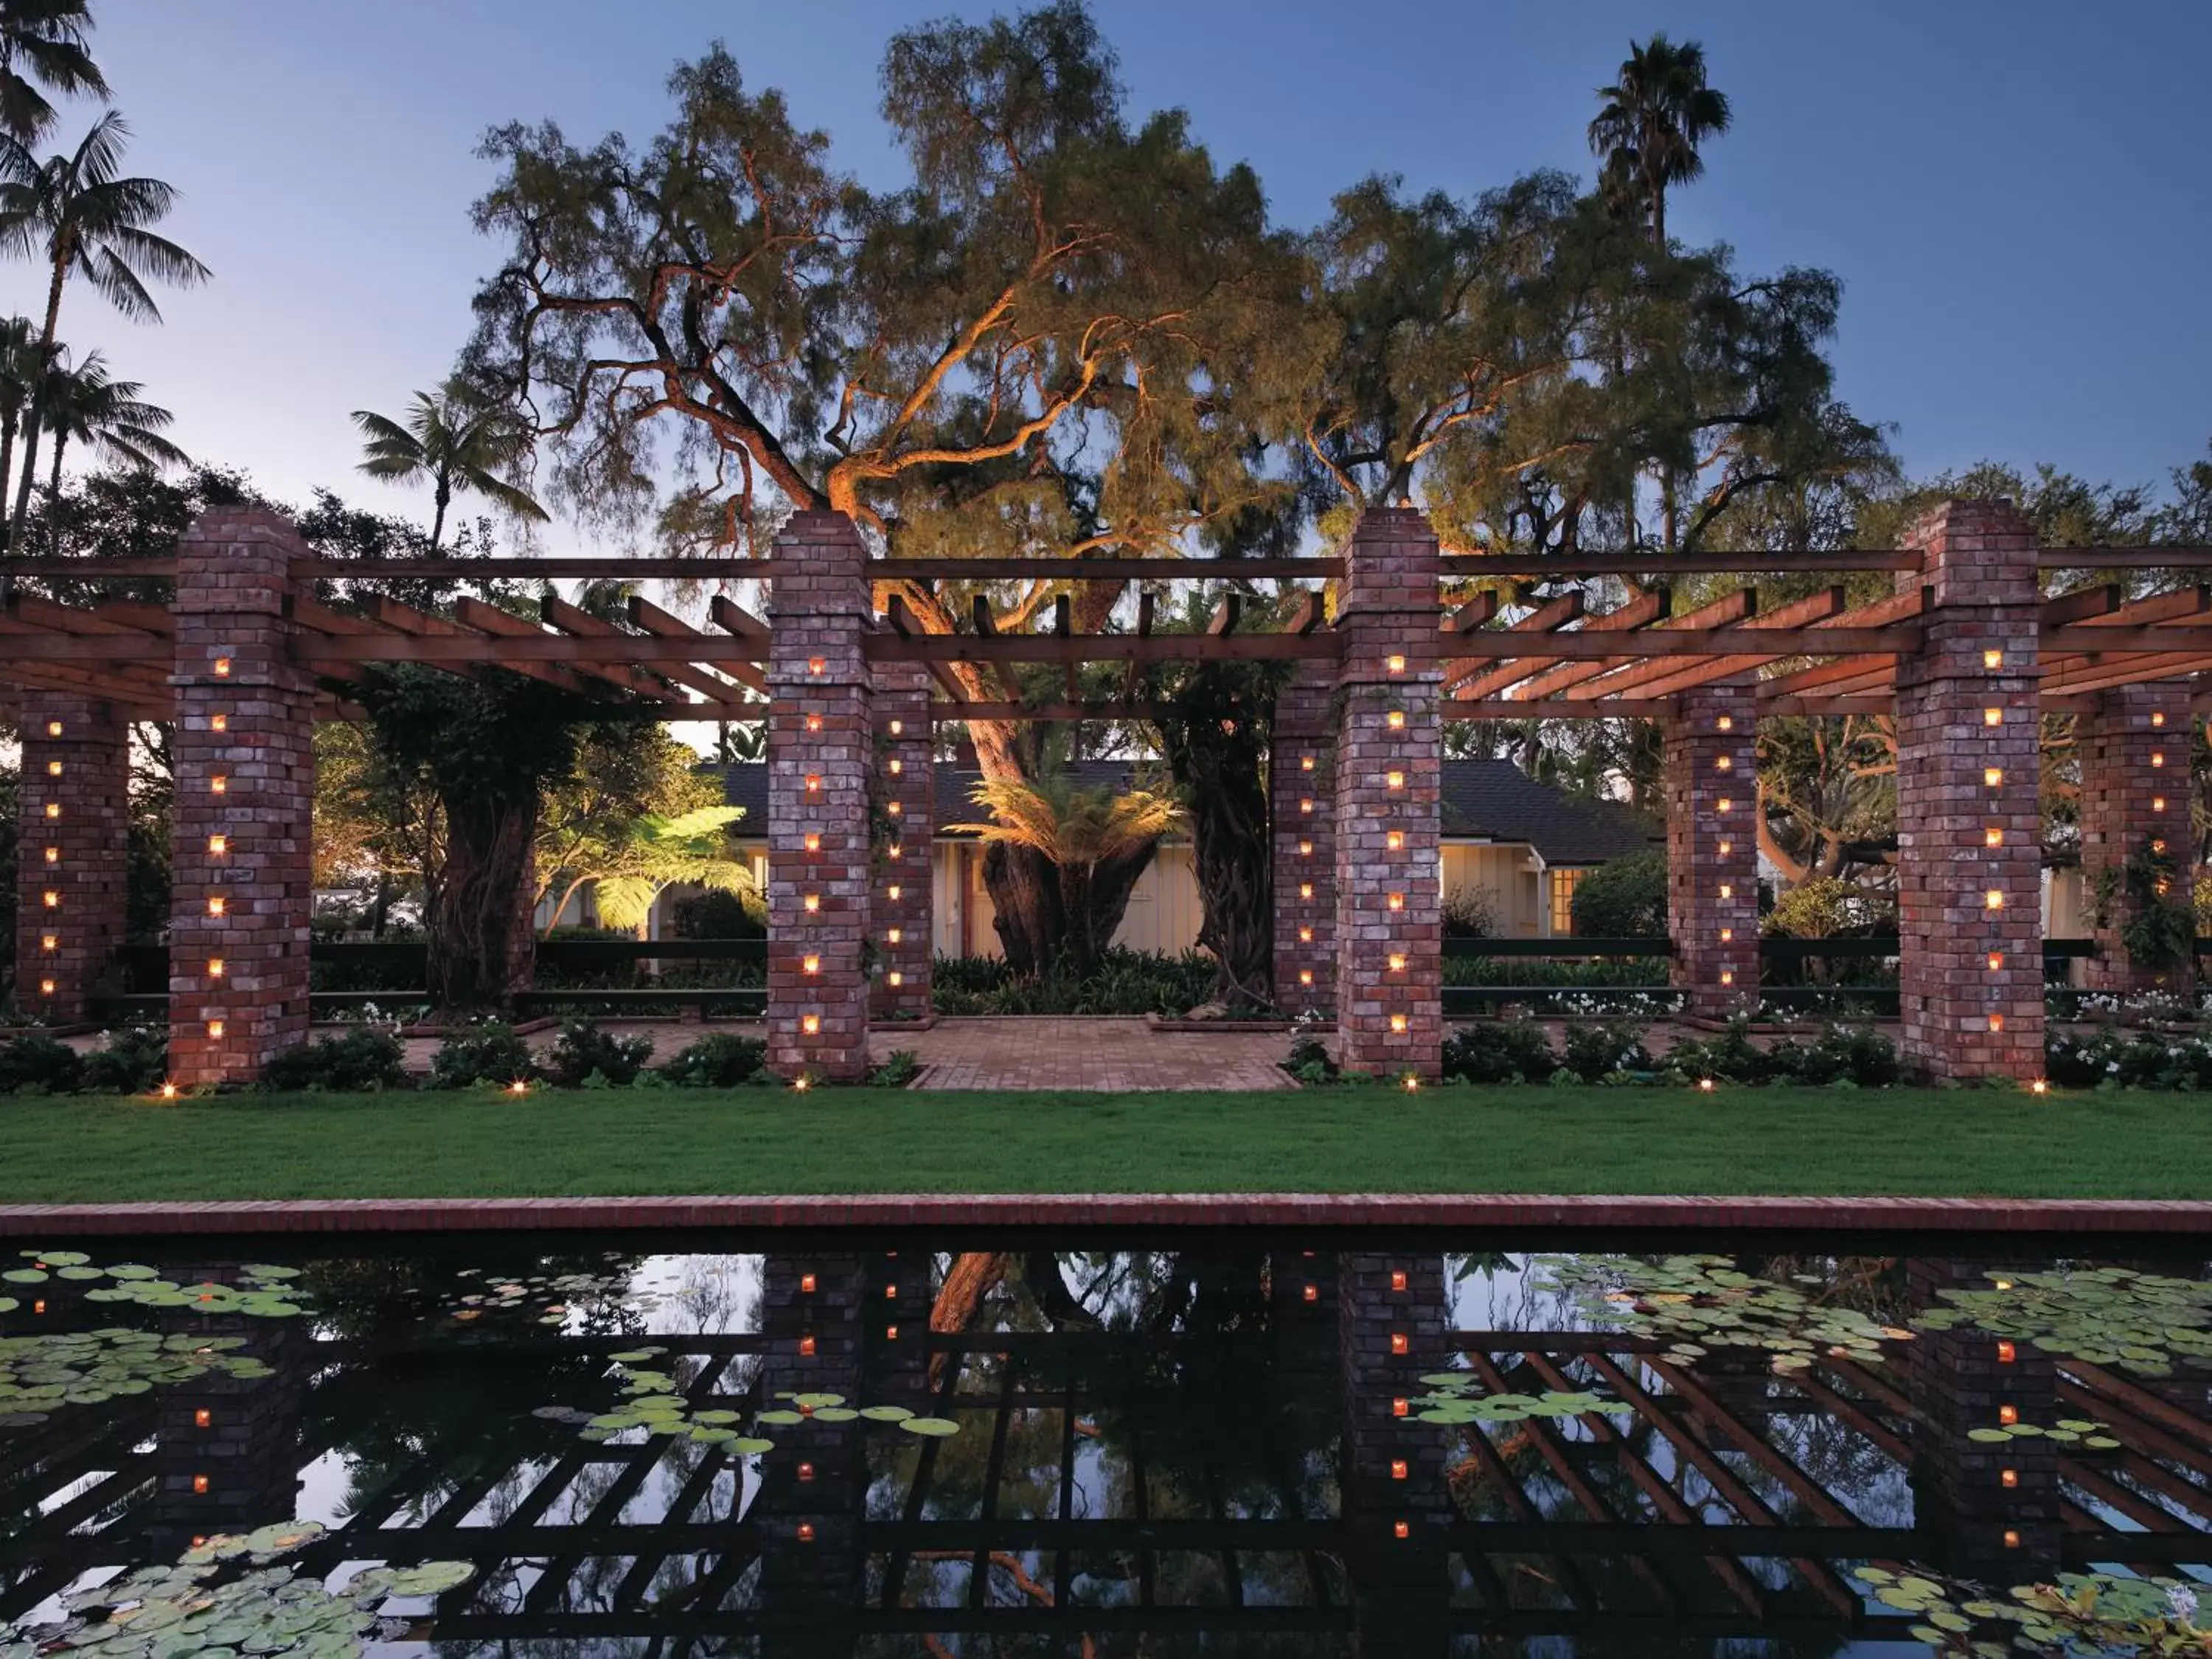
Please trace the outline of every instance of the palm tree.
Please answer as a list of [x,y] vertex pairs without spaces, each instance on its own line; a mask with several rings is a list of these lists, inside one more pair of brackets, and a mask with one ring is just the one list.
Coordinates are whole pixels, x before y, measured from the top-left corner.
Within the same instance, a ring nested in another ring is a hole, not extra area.
[[0,319],[0,505],[7,501],[16,440],[39,377],[40,360],[29,319],[18,316]]
[[[207,268],[181,246],[148,228],[166,216],[178,197],[173,186],[152,178],[118,176],[130,130],[118,113],[111,112],[99,120],[74,152],[40,162],[18,139],[0,134],[0,252],[42,258],[51,268],[48,299],[38,349],[40,365],[53,364],[64,283],[73,271],[88,278],[126,318],[158,322],[160,313],[145,285],[146,277],[188,287],[209,276]],[[41,374],[26,428],[24,460],[9,543],[20,532],[33,478],[45,375]]]
[[37,142],[51,130],[58,113],[35,82],[64,94],[107,97],[108,88],[83,42],[92,26],[88,0],[0,0],[0,130],[25,145]]
[[591,882],[600,921],[609,927],[634,930],[644,926],[661,894],[672,885],[692,884],[744,897],[757,890],[751,871],[744,860],[730,855],[726,832],[743,815],[743,808],[726,805],[699,807],[669,818],[647,814],[631,823],[626,837],[605,861],[563,872],[570,878],[544,930],[550,934],[575,894]]
[[1729,130],[1731,107],[1725,94],[1708,86],[1703,46],[1694,41],[1673,44],[1664,33],[1655,33],[1645,45],[1631,44],[1630,57],[1620,65],[1615,82],[1596,89],[1603,106],[1587,130],[1591,151],[1602,158],[1602,182],[1616,199],[1629,199],[1640,191],[1655,245],[1666,246],[1665,196],[1668,185],[1693,180],[1703,173],[1700,143]]
[[951,831],[974,834],[986,843],[1026,849],[1054,866],[1068,947],[1078,971],[1087,971],[1109,943],[1121,912],[1120,902],[1104,917],[1093,900],[1103,871],[1109,872],[1103,886],[1122,893],[1152,856],[1155,842],[1179,823],[1182,809],[1172,793],[1141,789],[1075,788],[1064,778],[1048,777],[1041,781],[985,780],[973,788],[969,799],[993,813],[993,822],[947,825]]
[[52,438],[49,494],[58,491],[65,448],[71,441],[93,445],[106,459],[154,471],[187,462],[185,453],[161,434],[174,420],[169,410],[140,400],[143,384],[112,379],[101,353],[94,349],[74,368],[58,361],[48,372],[41,404],[43,431]]
[[488,496],[519,518],[543,520],[550,516],[529,494],[498,477],[497,470],[513,464],[529,451],[534,438],[526,423],[511,411],[485,406],[456,378],[435,392],[418,392],[404,422],[367,410],[356,410],[352,417],[366,439],[362,471],[374,477],[409,484],[428,482],[434,489],[434,511],[430,550],[437,551],[449,502],[456,493],[471,491]]

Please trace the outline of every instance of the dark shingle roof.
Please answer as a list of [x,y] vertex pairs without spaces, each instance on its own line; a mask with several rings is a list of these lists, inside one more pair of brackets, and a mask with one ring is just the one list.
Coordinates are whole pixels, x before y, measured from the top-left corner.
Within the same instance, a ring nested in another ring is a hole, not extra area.
[[[1583,799],[1531,779],[1509,761],[1446,759],[1443,767],[1443,829],[1446,839],[1529,844],[1550,865],[1589,865],[1647,847],[1661,837],[1655,826],[1624,808]],[[727,802],[745,809],[737,833],[749,838],[764,836],[767,818],[766,767],[756,763],[720,767]],[[939,824],[975,820],[981,813],[969,797],[981,775],[978,769],[939,764],[935,769],[936,815]],[[1083,788],[1127,788],[1133,771],[1125,761],[1075,762],[1066,769],[1075,784]]]
[[1593,865],[1625,854],[1640,851],[1664,837],[1651,823],[1620,806],[1577,796],[1531,778],[1509,760],[1445,760],[1443,768],[1443,832],[1445,838],[1529,844],[1550,865]]

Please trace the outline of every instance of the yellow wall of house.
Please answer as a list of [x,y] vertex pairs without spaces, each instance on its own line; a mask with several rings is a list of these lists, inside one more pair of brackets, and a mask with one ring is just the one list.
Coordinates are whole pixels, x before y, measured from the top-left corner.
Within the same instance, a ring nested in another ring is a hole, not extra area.
[[1492,917],[1495,936],[1502,938],[1533,938],[1551,936],[1545,872],[1537,868],[1529,848],[1521,845],[1493,845],[1447,842],[1443,848],[1443,890],[1448,901],[1455,890],[1484,896]]

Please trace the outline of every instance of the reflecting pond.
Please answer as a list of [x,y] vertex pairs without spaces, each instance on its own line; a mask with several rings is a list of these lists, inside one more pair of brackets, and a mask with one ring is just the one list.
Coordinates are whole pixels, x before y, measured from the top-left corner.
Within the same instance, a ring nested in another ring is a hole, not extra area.
[[52,1241],[0,1247],[0,1656],[342,1655],[434,1645],[442,1653],[831,1656],[2203,1654],[2195,1595],[2212,1627],[2212,1270],[2153,1241],[2080,1258],[2010,1240],[1695,1238],[1593,1249],[1587,1237],[1123,1231],[1110,1234],[483,1235],[401,1240]]

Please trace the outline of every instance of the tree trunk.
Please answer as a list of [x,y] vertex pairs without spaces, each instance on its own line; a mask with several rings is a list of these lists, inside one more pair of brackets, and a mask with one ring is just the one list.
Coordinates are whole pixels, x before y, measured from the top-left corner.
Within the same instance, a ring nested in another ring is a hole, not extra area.
[[0,419],[0,503],[8,500],[9,482],[13,473],[14,455],[20,421],[20,413],[11,413]]
[[[429,993],[439,1007],[453,1010],[487,1009],[502,1005],[530,981],[529,916],[515,898],[532,890],[530,871],[538,811],[537,792],[523,801],[447,800],[447,854],[426,913]],[[518,940],[517,915],[523,918]]]
[[38,429],[44,413],[48,379],[55,356],[59,309],[69,260],[73,255],[73,241],[65,236],[63,246],[57,250],[51,276],[48,298],[28,412],[24,423],[24,454],[16,502],[3,545],[13,548],[20,538],[27,518],[28,501],[35,474]]
[[1272,1006],[1274,1002],[1272,955],[1273,930],[1273,862],[1267,797],[1255,768],[1246,773],[1217,776],[1190,790],[1189,819],[1202,915],[1198,943],[1215,955],[1221,997],[1233,1006]]
[[442,528],[451,495],[450,485],[442,476],[437,482],[434,495],[434,523],[429,543],[429,552],[434,556],[439,553],[442,532]]
[[1033,976],[1046,970],[1066,931],[1058,877],[1049,860],[1033,848],[993,843],[987,848],[982,866],[983,881],[994,903],[994,927],[1009,969],[1018,976]]

